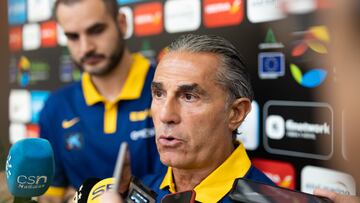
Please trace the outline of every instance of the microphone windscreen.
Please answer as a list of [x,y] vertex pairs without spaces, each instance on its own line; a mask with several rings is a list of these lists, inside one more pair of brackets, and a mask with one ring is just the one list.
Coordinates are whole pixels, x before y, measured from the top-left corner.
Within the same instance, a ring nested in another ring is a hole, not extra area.
[[89,178],[85,180],[79,188],[77,192],[77,202],[80,203],[87,203],[87,200],[91,190],[95,184],[102,180],[103,179],[97,178]]
[[30,197],[39,196],[45,193],[53,179],[54,173],[54,156],[52,148],[50,144],[47,140],[39,138],[27,138],[29,139],[24,139],[17,142],[10,148],[6,163],[6,176],[8,189],[13,196],[18,197]]
[[114,179],[112,176],[111,178],[107,178],[100,181],[93,186],[89,194],[87,201],[89,203],[100,203],[101,195],[103,195],[106,191],[110,190],[114,190]]

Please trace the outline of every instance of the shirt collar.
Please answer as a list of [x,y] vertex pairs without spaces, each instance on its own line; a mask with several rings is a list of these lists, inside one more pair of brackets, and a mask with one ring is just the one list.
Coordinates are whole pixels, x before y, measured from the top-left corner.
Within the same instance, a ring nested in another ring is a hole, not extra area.
[[[128,76],[121,91],[114,101],[115,102],[122,100],[131,100],[140,98],[142,91],[146,78],[147,73],[150,66],[150,61],[145,58],[139,54],[133,54],[132,57],[133,62],[131,66],[129,71]],[[82,76],[82,84],[83,92],[85,99],[87,105],[90,106],[95,104],[99,102],[107,102],[106,98],[101,95],[96,89],[94,85],[91,80],[89,73],[84,72]]]
[[[251,165],[250,159],[248,157],[244,147],[241,143],[226,160],[216,169],[199,184],[194,188],[196,195],[196,200],[200,202],[217,202],[223,198],[231,189],[235,179],[237,178],[244,177],[248,171]],[[167,172],[160,186],[160,189],[163,189],[168,186],[171,193],[176,193],[175,186],[173,179],[172,168],[169,166]]]

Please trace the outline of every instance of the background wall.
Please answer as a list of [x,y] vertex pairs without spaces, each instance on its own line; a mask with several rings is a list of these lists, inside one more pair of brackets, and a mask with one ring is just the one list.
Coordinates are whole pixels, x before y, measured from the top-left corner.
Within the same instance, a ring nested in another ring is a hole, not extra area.
[[[255,165],[266,173],[280,186],[312,193],[313,187],[324,187],[341,193],[356,194],[355,180],[341,167],[346,164],[346,136],[342,119],[342,108],[334,105],[322,95],[337,84],[335,68],[328,61],[329,48],[333,38],[331,29],[327,26],[326,15],[334,10],[334,6],[327,0],[168,0],[161,1],[147,0],[118,0],[128,18],[129,30],[127,34],[127,43],[132,51],[139,51],[152,60],[157,61],[169,43],[182,34],[189,33],[221,35],[231,41],[240,50],[247,62],[256,96],[251,115],[240,129],[238,138],[243,141]],[[8,144],[24,138],[38,136],[37,116],[49,93],[57,88],[80,78],[80,71],[73,67],[66,46],[66,40],[57,24],[51,17],[52,0],[8,0],[8,7],[1,2],[1,9],[8,8],[8,18],[6,22],[1,21],[1,54],[1,64],[5,74],[0,75],[0,80],[2,89],[0,102],[1,156],[3,161]],[[334,165],[329,164],[335,159],[340,160],[340,164]]]

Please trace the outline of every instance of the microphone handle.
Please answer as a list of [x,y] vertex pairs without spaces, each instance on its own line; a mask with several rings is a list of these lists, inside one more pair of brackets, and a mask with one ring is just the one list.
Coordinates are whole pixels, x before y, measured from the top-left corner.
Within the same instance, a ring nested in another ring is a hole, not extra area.
[[14,197],[14,199],[13,203],[38,203],[35,201],[30,199],[32,198],[28,197]]

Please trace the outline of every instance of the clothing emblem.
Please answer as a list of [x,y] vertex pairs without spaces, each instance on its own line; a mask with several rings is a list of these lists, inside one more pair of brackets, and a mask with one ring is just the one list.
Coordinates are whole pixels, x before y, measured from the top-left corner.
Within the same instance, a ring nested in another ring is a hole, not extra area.
[[65,140],[66,144],[66,149],[69,150],[78,150],[82,148],[83,146],[83,137],[81,133],[77,132],[78,133],[73,133],[66,136]]
[[75,118],[68,120],[66,120],[66,119],[62,121],[62,125],[63,129],[67,129],[73,126],[80,121],[80,118],[79,117],[75,117]]
[[150,109],[146,109],[142,111],[134,111],[130,112],[129,116],[129,120],[132,122],[143,121],[147,118],[151,117],[151,113]]

